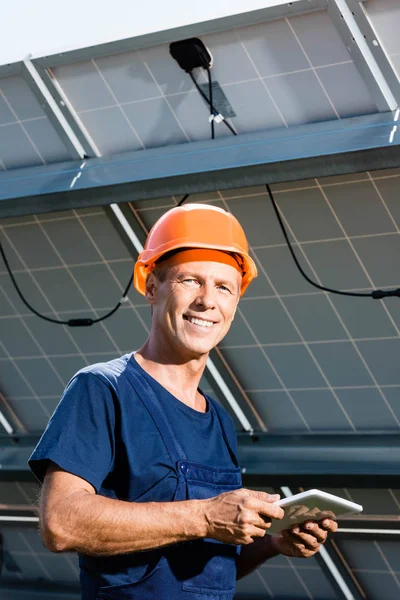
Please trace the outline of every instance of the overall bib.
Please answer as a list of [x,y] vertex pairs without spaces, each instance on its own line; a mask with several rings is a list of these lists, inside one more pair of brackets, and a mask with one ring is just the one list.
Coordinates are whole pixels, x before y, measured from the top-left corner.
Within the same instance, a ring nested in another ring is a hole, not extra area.
[[[101,587],[98,591],[96,597],[101,600],[232,600],[235,592],[236,574],[236,559],[240,551],[240,546],[221,543],[212,539],[201,539],[193,541],[180,543],[154,550],[129,554],[134,566],[129,568],[130,580],[128,584]],[[241,474],[235,454],[230,446],[222,424],[222,420],[219,413],[221,409],[216,402],[212,402],[235,468],[224,469],[193,463],[188,460],[156,395],[143,375],[130,370],[129,379],[150,414],[169,453],[177,478],[177,484],[173,500],[178,501],[209,498],[242,487]],[[135,560],[140,561],[139,576],[135,577]],[[146,502],[146,494],[142,494],[139,501]]]

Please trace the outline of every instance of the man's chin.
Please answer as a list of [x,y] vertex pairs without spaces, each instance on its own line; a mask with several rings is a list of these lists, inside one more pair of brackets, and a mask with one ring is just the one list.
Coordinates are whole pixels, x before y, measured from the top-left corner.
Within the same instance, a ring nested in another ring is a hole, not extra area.
[[185,345],[185,354],[191,359],[199,359],[204,356],[209,354],[209,353],[215,346],[215,344],[205,343],[194,343]]

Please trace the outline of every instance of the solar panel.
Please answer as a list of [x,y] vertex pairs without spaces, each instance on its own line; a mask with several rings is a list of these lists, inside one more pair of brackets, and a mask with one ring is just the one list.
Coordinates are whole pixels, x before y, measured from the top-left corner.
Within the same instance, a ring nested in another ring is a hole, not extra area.
[[45,113],[26,82],[22,77],[16,75],[0,78],[0,168],[5,169],[14,169],[20,167],[41,165],[69,159],[70,155],[55,131]]
[[[213,79],[219,83],[236,115],[231,121],[239,133],[303,124],[376,112],[376,107],[347,50],[325,10],[308,14],[202,36],[204,42],[214,56]],[[208,109],[187,76],[177,65],[170,55],[168,44],[155,47],[87,60],[77,63],[55,67],[52,71],[62,92],[93,139],[101,154],[106,155],[124,151],[190,142],[209,138]],[[231,135],[226,128],[217,127],[217,136]],[[205,76],[199,73],[199,83],[206,82]]]

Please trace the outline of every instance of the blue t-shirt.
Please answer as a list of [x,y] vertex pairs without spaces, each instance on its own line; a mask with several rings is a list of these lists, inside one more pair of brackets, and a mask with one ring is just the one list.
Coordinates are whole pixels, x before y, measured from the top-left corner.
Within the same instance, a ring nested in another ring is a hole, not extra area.
[[[38,480],[43,481],[49,459],[63,469],[88,481],[100,495],[126,501],[138,501],[143,494],[154,487],[154,496],[147,497],[146,501],[158,501],[157,483],[163,480],[163,496],[162,501],[166,501],[165,492],[167,486],[169,497],[172,501],[176,485],[176,476],[169,455],[152,418],[135,392],[127,377],[127,370],[132,369],[140,371],[155,392],[189,461],[224,468],[235,467],[223,437],[219,420],[213,405],[214,401],[206,396],[207,411],[203,413],[196,411],[177,399],[143,369],[135,359],[134,354],[130,353],[114,360],[89,366],[78,372],[69,383],[37,446],[29,460],[29,466]],[[225,432],[233,451],[237,455],[236,431],[230,415],[220,407],[219,411]]]
[[[37,446],[29,459],[29,466],[39,481],[43,481],[49,461],[53,461],[63,469],[88,481],[100,495],[124,501],[151,501],[173,501],[177,483],[175,468],[152,417],[141,400],[129,377],[129,370],[138,370],[152,388],[162,406],[188,461],[218,468],[232,469],[236,467],[223,436],[221,423],[237,464],[237,442],[233,421],[227,412],[206,396],[207,409],[205,413],[198,412],[181,402],[141,368],[132,353],[112,361],[87,367],[78,372],[69,383]],[[80,555],[82,595],[85,599],[96,599],[99,587],[126,584],[140,579],[157,559],[157,552],[149,551],[124,555],[98,556]]]

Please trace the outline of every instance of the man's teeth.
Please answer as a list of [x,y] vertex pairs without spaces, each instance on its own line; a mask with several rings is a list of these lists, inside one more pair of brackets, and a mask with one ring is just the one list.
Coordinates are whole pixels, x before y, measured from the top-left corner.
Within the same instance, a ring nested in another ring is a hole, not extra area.
[[191,317],[187,317],[187,318],[190,322],[199,326],[206,327],[211,327],[213,324],[214,323],[210,321],[206,321],[198,318]]

